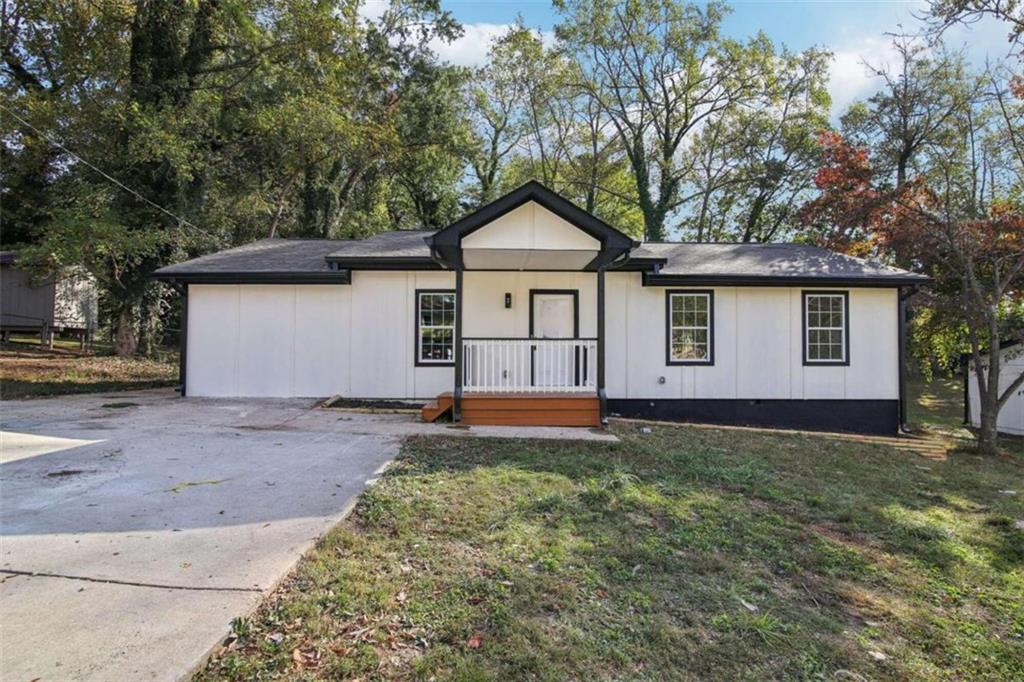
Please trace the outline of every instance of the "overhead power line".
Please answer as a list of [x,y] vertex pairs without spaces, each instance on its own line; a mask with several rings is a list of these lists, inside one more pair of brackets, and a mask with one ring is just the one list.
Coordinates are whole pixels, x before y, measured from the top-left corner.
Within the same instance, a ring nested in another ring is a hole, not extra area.
[[53,145],[59,148],[121,189],[127,192],[141,201],[169,216],[183,225],[199,232],[211,238],[215,238],[211,233],[195,225],[162,206],[144,196],[139,192],[121,182],[84,158],[51,136],[23,118],[1,102],[0,107],[22,124],[29,128]]

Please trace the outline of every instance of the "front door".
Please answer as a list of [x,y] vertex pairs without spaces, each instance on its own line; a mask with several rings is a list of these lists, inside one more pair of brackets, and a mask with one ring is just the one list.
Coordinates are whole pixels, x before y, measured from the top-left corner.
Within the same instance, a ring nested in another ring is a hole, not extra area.
[[[541,291],[533,290],[531,294],[531,337],[535,339],[572,339],[578,336],[578,291]],[[540,342],[534,345],[532,353],[532,371],[533,385],[555,388],[573,386],[578,379],[574,346],[570,343],[548,343]]]

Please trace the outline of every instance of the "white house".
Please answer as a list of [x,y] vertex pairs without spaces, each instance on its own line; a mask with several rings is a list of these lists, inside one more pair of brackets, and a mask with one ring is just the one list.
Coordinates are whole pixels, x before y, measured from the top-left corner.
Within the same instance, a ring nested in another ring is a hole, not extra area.
[[[998,432],[1017,435],[1024,435],[1024,386],[1011,395],[1000,411],[997,420]],[[1024,372],[1024,348],[1018,343],[1004,343],[1001,348],[999,388],[1001,394]],[[980,427],[980,404],[977,375],[972,364],[964,358],[965,421],[975,427]]]
[[263,240],[160,269],[155,275],[185,292],[181,393],[196,396],[343,396],[355,398],[436,400],[423,411],[429,419],[450,408],[454,419],[470,423],[596,424],[609,415],[881,433],[894,433],[900,425],[902,383],[902,299],[926,277],[802,244],[639,243],[537,183],[529,183],[439,231],[392,231],[364,240]]

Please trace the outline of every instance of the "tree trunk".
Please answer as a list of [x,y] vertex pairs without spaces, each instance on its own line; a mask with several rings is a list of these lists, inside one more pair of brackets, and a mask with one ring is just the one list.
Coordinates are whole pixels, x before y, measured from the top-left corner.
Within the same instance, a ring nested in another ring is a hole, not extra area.
[[988,394],[981,396],[980,409],[980,425],[977,437],[977,448],[980,454],[992,455],[998,452],[998,438],[997,421],[999,409],[997,401],[990,401]]
[[121,302],[117,315],[114,338],[114,352],[119,357],[127,357],[133,355],[137,349],[138,339],[135,327],[135,318],[131,305]]

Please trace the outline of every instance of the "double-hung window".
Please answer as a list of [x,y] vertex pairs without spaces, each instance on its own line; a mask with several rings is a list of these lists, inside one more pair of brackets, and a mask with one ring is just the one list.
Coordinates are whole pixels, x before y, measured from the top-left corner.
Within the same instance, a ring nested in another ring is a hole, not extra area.
[[803,296],[803,331],[804,365],[849,365],[849,322],[848,315],[849,299],[848,292],[832,291],[804,291]]
[[417,322],[416,345],[416,365],[452,365],[454,361],[455,315],[455,292],[451,290],[416,291],[416,318]]
[[680,290],[667,292],[667,354],[666,363],[670,365],[712,365],[714,360],[713,315],[713,292],[709,290]]

